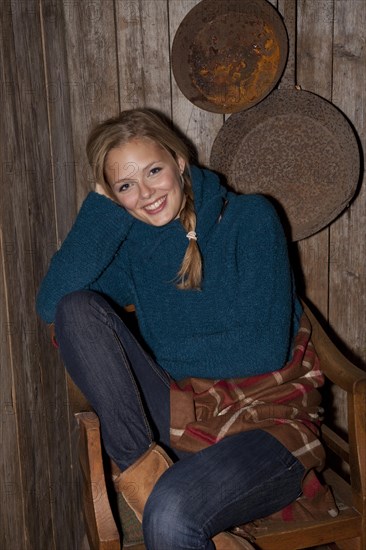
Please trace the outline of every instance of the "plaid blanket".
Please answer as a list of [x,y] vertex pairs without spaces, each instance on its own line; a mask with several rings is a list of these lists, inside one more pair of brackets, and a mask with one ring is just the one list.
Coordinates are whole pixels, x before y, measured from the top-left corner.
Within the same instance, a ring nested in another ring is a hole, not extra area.
[[172,447],[182,450],[196,452],[232,434],[258,428],[269,432],[300,460],[307,472],[303,482],[303,495],[306,500],[306,505],[296,509],[286,509],[279,519],[292,519],[311,517],[311,501],[318,516],[324,514],[336,515],[336,507],[329,491],[318,482],[314,470],[320,470],[324,467],[325,453],[319,438],[319,429],[323,410],[320,405],[321,397],[318,389],[324,382],[318,358],[311,340],[311,324],[304,313],[294,342],[291,360],[280,370],[246,378],[237,378],[222,380],[216,380],[189,378],[171,384],[171,428],[170,435]]

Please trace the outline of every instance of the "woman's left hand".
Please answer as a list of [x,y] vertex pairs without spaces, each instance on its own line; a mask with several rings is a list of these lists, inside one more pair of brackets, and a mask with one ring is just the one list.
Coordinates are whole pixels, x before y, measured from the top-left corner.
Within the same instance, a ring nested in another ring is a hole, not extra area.
[[53,346],[57,349],[59,348],[59,346],[56,339],[55,332],[55,327],[54,323],[48,325],[49,329],[50,336],[51,340]]

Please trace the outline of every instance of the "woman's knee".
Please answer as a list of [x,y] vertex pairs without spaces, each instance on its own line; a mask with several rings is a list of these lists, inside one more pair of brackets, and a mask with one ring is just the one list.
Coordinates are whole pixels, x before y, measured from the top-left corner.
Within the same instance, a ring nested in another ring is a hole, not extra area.
[[55,323],[56,338],[59,340],[66,336],[69,340],[71,336],[79,335],[85,338],[93,329],[95,322],[96,305],[104,299],[95,292],[85,290],[81,290],[72,292],[64,296],[59,302],[56,310]]
[[78,315],[80,311],[88,311],[93,301],[97,295],[96,293],[91,291],[85,290],[77,290],[69,293],[62,297],[57,306],[56,313],[56,324],[58,320],[68,319]]
[[156,485],[146,504],[143,517],[143,528],[145,541],[149,550],[178,549],[187,547],[200,549],[205,547],[204,542],[206,539],[202,531],[203,526],[196,523],[196,515],[179,484],[170,485],[170,483],[165,481],[163,476]]

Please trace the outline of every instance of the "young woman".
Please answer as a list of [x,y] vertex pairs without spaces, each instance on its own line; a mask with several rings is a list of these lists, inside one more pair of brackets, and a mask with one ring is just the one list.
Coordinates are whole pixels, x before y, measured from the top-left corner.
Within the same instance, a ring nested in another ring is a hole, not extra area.
[[[99,416],[105,449],[118,468],[114,483],[142,523],[147,550],[252,548],[249,543],[223,531],[279,511],[301,496],[304,476],[311,468],[322,466],[323,452],[317,437],[319,398],[316,388],[322,380],[294,290],[285,237],[273,206],[262,196],[228,193],[214,173],[189,164],[189,154],[185,143],[167,122],[148,109],[126,111],[94,128],[86,148],[97,186],[86,198],[68,236],[54,257],[37,297],[37,310],[46,323],[55,323],[56,336],[66,368]],[[143,341],[143,348],[124,324],[119,308],[133,303]]]

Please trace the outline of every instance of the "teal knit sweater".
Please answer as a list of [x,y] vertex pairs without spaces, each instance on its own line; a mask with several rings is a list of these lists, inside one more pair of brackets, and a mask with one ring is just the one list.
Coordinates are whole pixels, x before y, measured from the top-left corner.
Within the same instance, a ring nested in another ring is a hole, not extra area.
[[203,282],[201,290],[180,290],[175,287],[176,277],[188,244],[185,230],[178,219],[162,227],[148,225],[134,218],[110,199],[93,192],[87,196],[72,228],[60,249],[54,256],[37,295],[37,311],[47,323],[53,322],[58,301],[66,294],[76,290],[89,289],[104,294],[120,305],[134,304],[141,333],[157,362],[176,380],[189,376],[208,378],[243,377],[280,369],[289,357],[293,335],[297,330],[301,307],[294,293],[285,237],[274,208],[264,197],[255,195],[238,195],[226,191],[219,183],[217,176],[209,171],[191,167],[197,222],[196,232],[203,259]]

